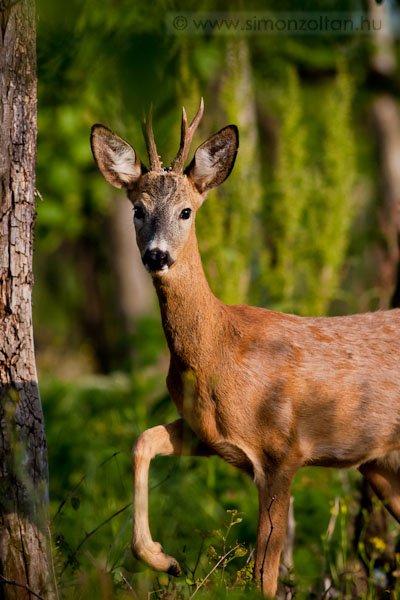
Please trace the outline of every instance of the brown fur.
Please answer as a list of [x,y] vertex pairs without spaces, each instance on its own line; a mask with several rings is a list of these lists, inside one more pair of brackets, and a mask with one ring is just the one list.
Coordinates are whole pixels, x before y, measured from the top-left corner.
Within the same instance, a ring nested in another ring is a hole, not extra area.
[[[153,279],[160,306],[162,323],[171,355],[167,386],[182,419],[144,432],[134,446],[135,516],[132,546],[135,553],[154,568],[178,574],[180,565],[152,540],[148,524],[147,497],[147,477],[151,458],[157,454],[217,454],[251,475],[258,489],[260,503],[255,575],[262,576],[263,591],[266,596],[275,595],[280,553],[285,533],[292,478],[303,465],[357,468],[367,477],[396,519],[400,520],[400,453],[394,452],[400,449],[400,338],[400,310],[331,318],[303,318],[254,307],[225,305],[212,294],[203,271],[196,238],[194,216],[206,196],[198,192],[211,181],[220,181],[218,171],[230,172],[236,152],[229,133],[229,148],[213,175],[207,163],[203,174],[197,151],[186,176],[151,172],[140,177],[129,191],[130,201],[146,210],[146,219],[137,225],[137,240],[143,256],[149,238],[162,232],[174,264],[164,273],[154,272]],[[194,213],[190,223],[179,223],[179,210],[189,206]],[[265,548],[270,532],[270,515],[274,526],[266,553]],[[184,434],[187,424],[196,437]],[[193,185],[192,176],[195,171],[197,182]],[[222,136],[216,139],[223,146]]]

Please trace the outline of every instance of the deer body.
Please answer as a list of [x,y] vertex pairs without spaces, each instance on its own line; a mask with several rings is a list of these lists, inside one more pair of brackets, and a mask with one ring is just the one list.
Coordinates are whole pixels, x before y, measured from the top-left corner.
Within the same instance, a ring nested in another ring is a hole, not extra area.
[[188,130],[184,113],[181,148],[174,162],[180,167],[166,172],[158,161],[150,124],[145,134],[152,167],[149,173],[128,144],[101,126],[94,126],[92,145],[97,164],[108,181],[125,189],[135,208],[137,239],[144,264],[152,274],[159,301],[163,327],[171,355],[167,386],[181,418],[167,425],[155,427],[141,434],[133,448],[135,507],[132,547],[135,554],[155,569],[178,575],[181,569],[175,559],[165,554],[160,545],[152,540],[148,522],[148,471],[151,459],[158,454],[217,455],[250,474],[259,492],[259,521],[257,537],[255,576],[261,578],[264,595],[275,595],[281,547],[284,540],[292,479],[299,468],[305,465],[359,468],[396,518],[400,521],[400,338],[400,310],[332,318],[304,318],[255,307],[225,305],[212,294],[203,271],[192,215],[200,206],[210,188],[222,183],[232,168],[237,150],[237,134],[233,126],[227,127],[200,146],[187,170],[183,174]]
[[[232,443],[247,455],[255,476],[270,461],[297,460],[302,464],[339,467],[356,467],[365,462],[385,455],[400,446],[400,385],[398,376],[400,341],[396,333],[400,325],[400,310],[338,318],[301,318],[246,306],[227,306],[214,299],[209,300],[214,309],[207,311],[208,319],[201,319],[201,307],[190,303],[189,311],[208,325],[207,331],[196,330],[195,324],[187,331],[192,343],[187,343],[177,331],[185,312],[176,295],[176,309],[164,322],[166,335],[173,352],[169,378],[169,390],[181,416],[186,419],[201,440],[215,450],[225,441]],[[185,372],[194,371],[195,391],[185,400]],[[209,318],[214,312],[215,320]]]
[[[165,333],[172,355],[167,385],[178,411],[204,443],[216,450],[225,442],[229,442],[246,454],[255,476],[268,461],[297,460],[303,465],[341,467],[356,467],[365,462],[385,455],[400,446],[400,384],[398,371],[400,359],[400,310],[330,318],[304,318],[249,306],[227,306],[212,295],[203,272],[199,283],[199,263],[196,270],[185,264],[165,278],[155,281]],[[192,373],[193,390],[185,397],[187,373]],[[195,282],[189,274],[197,273]],[[201,260],[195,251],[196,260]]]

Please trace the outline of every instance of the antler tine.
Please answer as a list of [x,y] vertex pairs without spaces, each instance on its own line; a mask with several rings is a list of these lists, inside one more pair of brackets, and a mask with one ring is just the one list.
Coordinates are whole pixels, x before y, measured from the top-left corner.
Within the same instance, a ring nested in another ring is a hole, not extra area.
[[162,164],[156,147],[152,125],[152,107],[150,106],[148,117],[147,120],[145,114],[143,117],[142,127],[143,133],[145,139],[147,150],[150,163],[150,170],[155,171],[162,171]]
[[200,106],[189,128],[188,126],[187,115],[184,107],[183,106],[182,113],[181,134],[180,147],[178,152],[171,165],[170,170],[176,173],[183,173],[183,168],[189,152],[193,136],[204,113],[204,102],[202,97],[200,102]]

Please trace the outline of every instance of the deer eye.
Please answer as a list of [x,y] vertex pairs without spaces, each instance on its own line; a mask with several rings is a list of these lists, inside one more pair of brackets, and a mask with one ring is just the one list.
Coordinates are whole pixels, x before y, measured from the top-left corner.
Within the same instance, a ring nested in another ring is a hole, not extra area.
[[134,209],[134,216],[136,219],[143,220],[144,218],[144,211],[142,207],[140,206],[135,206]]
[[180,219],[182,219],[186,220],[190,218],[191,212],[192,212],[190,208],[185,208],[187,209],[183,209],[180,215]]

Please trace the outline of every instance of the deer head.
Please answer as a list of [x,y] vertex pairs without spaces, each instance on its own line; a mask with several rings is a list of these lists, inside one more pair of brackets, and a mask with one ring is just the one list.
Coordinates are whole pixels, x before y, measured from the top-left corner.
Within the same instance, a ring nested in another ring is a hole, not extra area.
[[144,122],[143,130],[149,158],[149,170],[141,161],[132,147],[124,140],[104,126],[97,124],[92,127],[91,144],[96,164],[106,180],[114,186],[125,190],[134,207],[134,219],[137,241],[145,267],[153,274],[159,276],[168,272],[183,252],[191,235],[195,232],[195,218],[196,212],[203,202],[209,190],[223,183],[233,169],[238,147],[238,131],[236,125],[230,125],[222,129],[198,147],[190,164],[184,169],[193,136],[202,117],[204,106],[201,99],[200,107],[190,126],[184,108],[182,113],[181,136],[180,148],[170,167],[164,169],[157,152],[152,127],[151,112]]

